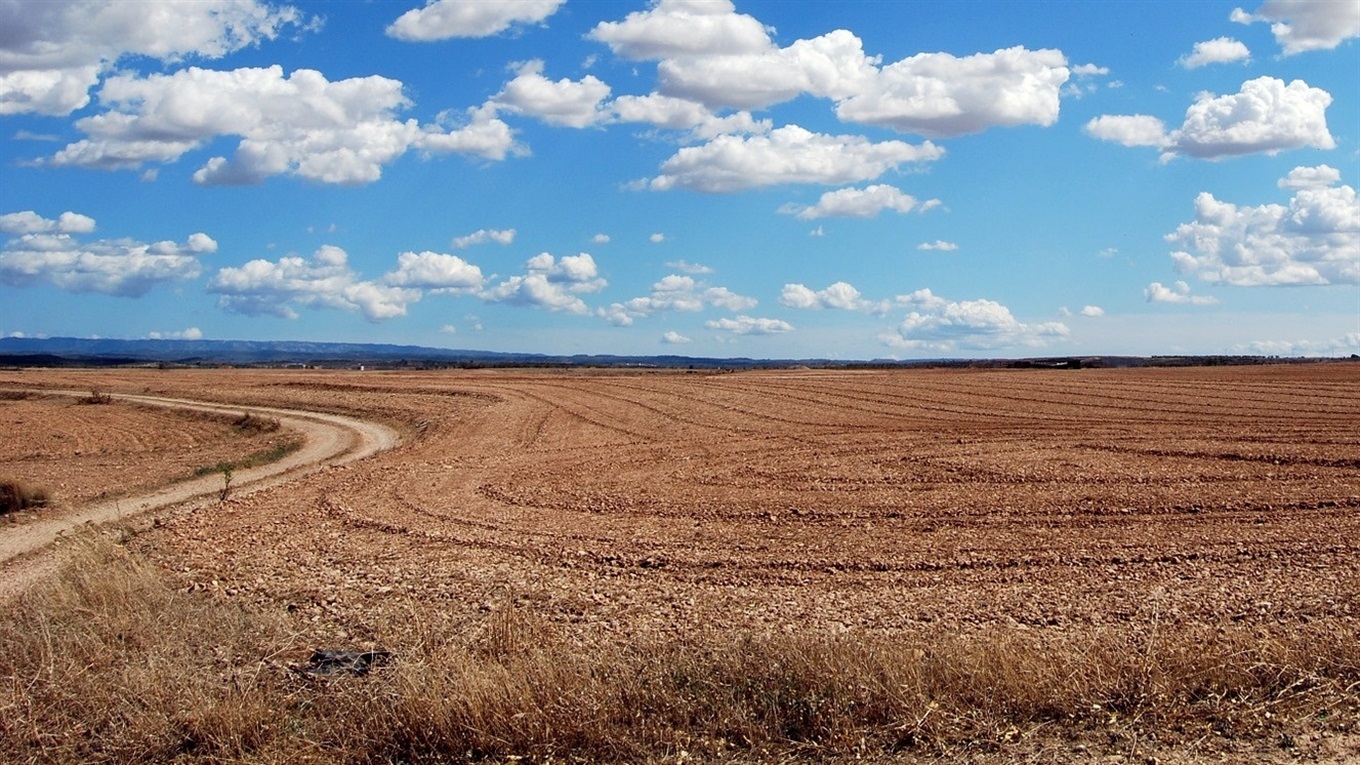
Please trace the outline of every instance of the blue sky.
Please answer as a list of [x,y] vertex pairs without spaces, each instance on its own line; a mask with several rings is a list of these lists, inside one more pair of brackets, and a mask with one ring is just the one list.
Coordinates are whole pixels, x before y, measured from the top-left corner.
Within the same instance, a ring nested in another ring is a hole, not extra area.
[[1005,2],[478,0],[359,2],[0,0],[0,335],[384,342],[499,351],[863,359],[1103,354],[1244,353],[1315,356],[1360,353],[1360,0]]

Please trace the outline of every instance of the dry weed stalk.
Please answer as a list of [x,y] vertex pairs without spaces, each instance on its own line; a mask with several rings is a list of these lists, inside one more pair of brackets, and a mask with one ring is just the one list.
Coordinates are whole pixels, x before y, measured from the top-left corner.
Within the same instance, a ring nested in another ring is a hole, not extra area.
[[23,596],[0,622],[0,760],[20,762],[437,762],[512,758],[657,761],[682,751],[712,761],[744,757],[914,752],[926,758],[998,751],[1021,745],[1041,728],[1049,736],[1132,742],[1151,733],[1190,740],[1212,734],[1267,738],[1292,736],[1287,720],[1342,727],[1357,723],[1360,643],[1325,624],[1304,634],[1270,635],[1251,629],[1159,628],[1155,636],[1105,631],[1058,636],[1004,629],[912,640],[859,636],[693,636],[689,639],[582,644],[563,628],[511,599],[469,634],[434,634],[417,624],[390,664],[361,677],[303,680],[275,660],[289,653],[306,653],[282,616],[271,618],[203,593],[182,592],[163,574],[108,541],[84,539],[81,551],[57,579]]

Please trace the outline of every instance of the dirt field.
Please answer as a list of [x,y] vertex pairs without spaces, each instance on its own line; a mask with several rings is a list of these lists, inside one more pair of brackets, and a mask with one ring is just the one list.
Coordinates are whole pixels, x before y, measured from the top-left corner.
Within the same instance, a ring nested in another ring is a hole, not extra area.
[[[890,635],[912,640],[1006,629],[1053,635],[1114,633],[1142,635],[1225,628],[1255,630],[1262,640],[1321,623],[1355,636],[1360,626],[1360,363],[1256,367],[1057,371],[779,371],[738,373],[517,371],[377,372],[232,371],[0,372],[0,385],[89,387],[342,412],[396,424],[408,440],[391,452],[216,507],[173,516],[132,544],[193,588],[294,613],[317,642],[400,646],[411,630],[468,631],[506,603],[524,607],[584,644],[729,633]],[[177,438],[213,438],[184,435],[176,415],[139,412],[118,426],[149,434],[174,418]],[[75,417],[104,417],[100,407],[66,407]],[[113,425],[80,419],[91,432]],[[27,405],[4,402],[0,417]]]

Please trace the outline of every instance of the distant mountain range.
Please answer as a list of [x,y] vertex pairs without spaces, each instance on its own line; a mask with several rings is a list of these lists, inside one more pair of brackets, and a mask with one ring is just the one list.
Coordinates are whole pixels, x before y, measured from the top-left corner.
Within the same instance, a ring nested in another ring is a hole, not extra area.
[[0,366],[109,366],[153,364],[183,366],[255,365],[260,366],[306,365],[336,368],[366,366],[385,368],[444,366],[578,366],[734,369],[762,367],[923,366],[964,366],[1064,368],[1246,364],[1317,361],[1321,359],[1285,359],[1255,356],[1156,356],[1152,357],[1098,356],[1019,359],[837,361],[818,359],[711,358],[678,356],[555,355],[447,349],[409,345],[281,341],[213,340],[143,340],[0,337]]

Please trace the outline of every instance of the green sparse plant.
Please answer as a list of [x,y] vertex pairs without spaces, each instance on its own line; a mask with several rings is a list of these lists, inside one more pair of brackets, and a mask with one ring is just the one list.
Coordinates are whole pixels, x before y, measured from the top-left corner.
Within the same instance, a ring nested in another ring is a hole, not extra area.
[[219,502],[226,502],[230,495],[232,489],[233,469],[230,464],[224,464],[221,469],[222,481],[222,485],[219,491]]

